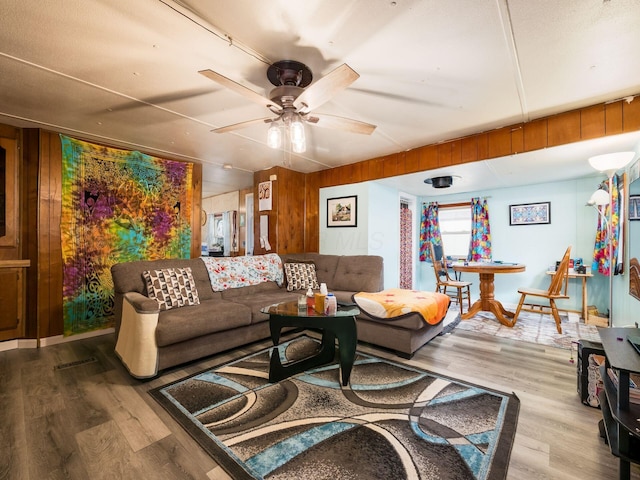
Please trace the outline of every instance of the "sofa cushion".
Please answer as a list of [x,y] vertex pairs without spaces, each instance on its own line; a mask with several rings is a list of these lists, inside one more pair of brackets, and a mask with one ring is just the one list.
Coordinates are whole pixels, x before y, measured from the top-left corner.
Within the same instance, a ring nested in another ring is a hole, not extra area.
[[245,305],[224,300],[215,299],[202,302],[195,306],[186,306],[179,308],[160,312],[156,332],[156,342],[159,347],[170,345],[212,333],[220,332],[249,325],[251,321],[251,309]]
[[375,292],[381,291],[384,287],[383,260],[381,256],[363,255],[355,255],[351,256],[340,256],[337,265],[334,278],[331,287],[335,290]]
[[300,263],[284,263],[284,270],[286,278],[287,288],[289,292],[296,290],[319,289],[316,273],[315,264],[310,262],[304,262]]
[[192,274],[191,268],[169,268],[149,271],[149,270],[142,272],[147,285],[147,290],[149,298],[155,299],[158,303],[160,310],[166,310],[187,305],[199,305],[199,301],[198,292]]

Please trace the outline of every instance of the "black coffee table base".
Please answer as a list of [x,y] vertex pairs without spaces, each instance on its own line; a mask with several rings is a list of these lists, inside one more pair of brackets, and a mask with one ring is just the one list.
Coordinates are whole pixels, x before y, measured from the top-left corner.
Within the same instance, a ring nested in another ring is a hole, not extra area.
[[[335,339],[338,338],[338,347],[342,385],[347,387],[354,362],[357,342],[357,332],[355,318],[350,316],[334,317],[328,316],[296,317],[284,315],[272,314],[270,316],[270,329],[272,341],[276,346],[272,351],[269,374],[269,381],[273,383],[310,369],[330,363],[335,359]],[[296,327],[322,330],[322,341],[319,353],[310,357],[282,365],[277,347],[280,337],[282,327]]]

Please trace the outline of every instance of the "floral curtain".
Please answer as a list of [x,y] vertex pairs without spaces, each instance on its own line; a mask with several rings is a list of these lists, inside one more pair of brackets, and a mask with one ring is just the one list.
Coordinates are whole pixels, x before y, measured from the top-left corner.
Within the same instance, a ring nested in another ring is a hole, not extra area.
[[407,203],[401,202],[400,209],[400,274],[399,285],[401,289],[412,289],[413,285],[412,272],[413,268],[412,253],[412,239],[413,235],[412,222],[412,213]]
[[470,247],[467,260],[471,261],[490,260],[492,256],[491,249],[491,241],[488,206],[486,199],[481,200],[478,196],[471,199],[472,218]]
[[[621,204],[620,186],[621,180],[618,175],[614,175],[611,180],[612,193],[611,198],[613,202],[609,205],[598,207],[603,215],[598,215],[598,221],[594,249],[592,267],[592,271],[596,271],[608,277],[611,263],[609,258],[608,229],[607,223],[609,218],[611,219],[611,235],[613,262],[616,267],[613,273],[616,274],[620,273],[620,269],[618,260],[620,247],[620,226]],[[609,193],[609,181],[604,181],[599,187]]]
[[427,204],[423,203],[420,228],[420,261],[425,261],[429,260],[429,243],[436,245],[442,244],[438,215],[438,202],[432,202]]

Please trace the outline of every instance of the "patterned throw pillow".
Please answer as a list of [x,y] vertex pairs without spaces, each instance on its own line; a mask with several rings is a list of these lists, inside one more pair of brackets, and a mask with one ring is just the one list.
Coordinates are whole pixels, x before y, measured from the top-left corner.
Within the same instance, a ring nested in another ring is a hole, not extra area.
[[287,282],[287,291],[302,290],[306,290],[310,287],[313,289],[319,289],[316,275],[315,264],[311,263],[285,263],[284,266],[285,274]]
[[200,303],[196,286],[192,274],[191,268],[169,268],[151,271],[144,271],[143,276],[146,283],[148,296],[158,302],[160,310],[166,310],[187,305],[197,305]]

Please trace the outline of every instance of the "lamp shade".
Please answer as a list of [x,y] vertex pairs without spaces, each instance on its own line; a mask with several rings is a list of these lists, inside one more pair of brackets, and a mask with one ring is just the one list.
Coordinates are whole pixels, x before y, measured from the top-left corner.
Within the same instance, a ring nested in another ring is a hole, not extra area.
[[635,157],[635,152],[631,151],[626,151],[624,152],[618,152],[599,155],[591,157],[588,160],[590,165],[595,169],[602,172],[606,172],[610,178],[616,171],[626,166]]
[[589,205],[600,206],[609,205],[609,193],[602,189],[597,189],[591,196],[587,204]]

